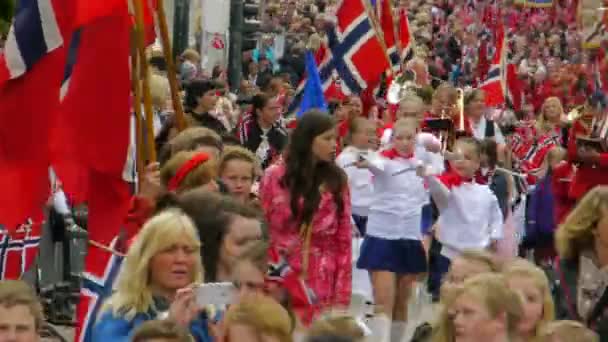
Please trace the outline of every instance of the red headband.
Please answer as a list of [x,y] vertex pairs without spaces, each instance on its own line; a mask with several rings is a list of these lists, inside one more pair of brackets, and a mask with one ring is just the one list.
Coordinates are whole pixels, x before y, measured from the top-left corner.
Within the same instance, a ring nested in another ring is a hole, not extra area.
[[179,187],[181,183],[184,179],[190,172],[201,164],[205,162],[210,159],[209,154],[202,152],[200,152],[193,157],[185,163],[178,169],[176,173],[170,180],[167,187],[169,191],[176,191]]

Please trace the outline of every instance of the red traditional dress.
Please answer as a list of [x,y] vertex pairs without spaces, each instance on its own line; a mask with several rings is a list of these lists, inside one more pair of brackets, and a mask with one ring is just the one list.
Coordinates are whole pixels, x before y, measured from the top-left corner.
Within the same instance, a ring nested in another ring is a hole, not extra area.
[[[547,154],[551,149],[557,146],[561,146],[563,140],[560,126],[556,126],[555,128],[544,133],[538,132],[537,128],[533,125],[525,125],[518,128],[513,136],[511,146],[516,167],[521,173],[529,174],[541,168]],[[530,174],[527,180],[529,184],[534,184],[537,180]]]
[[[316,303],[308,307],[294,307],[295,312],[304,324],[308,324],[321,312],[333,307],[347,307],[350,302],[352,283],[351,277],[352,269],[352,259],[351,248],[352,238],[350,193],[347,186],[342,193],[344,208],[340,214],[335,204],[333,196],[330,192],[322,191],[319,206],[312,219],[310,240],[306,251],[305,244],[306,238],[301,236],[301,225],[293,216],[290,204],[290,191],[280,185],[286,167],[284,163],[278,163],[267,169],[260,185],[260,199],[268,225],[271,247],[284,256],[292,269],[302,275],[307,285],[315,295]],[[302,272],[303,264],[303,258],[306,253],[308,260],[307,269]]]

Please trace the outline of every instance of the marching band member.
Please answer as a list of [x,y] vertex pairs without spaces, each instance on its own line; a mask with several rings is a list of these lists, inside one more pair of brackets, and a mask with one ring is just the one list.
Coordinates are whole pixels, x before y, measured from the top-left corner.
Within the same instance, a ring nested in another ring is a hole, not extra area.
[[368,119],[361,117],[353,119],[347,139],[349,144],[340,154],[336,159],[336,163],[344,170],[347,175],[351,193],[352,215],[355,224],[361,236],[365,235],[369,209],[373,199],[373,192],[372,173],[366,169],[357,168],[355,164],[361,159],[364,158],[372,153],[376,136],[376,132],[374,123]]
[[422,179],[415,173],[418,163],[423,162],[427,164],[431,162],[430,152],[416,144],[418,122],[415,118],[399,119],[395,124],[392,139],[392,147],[381,152],[379,156],[371,156],[357,163],[359,167],[367,168],[374,176],[374,200],[370,207],[367,233],[361,247],[361,253],[357,264],[357,268],[369,270],[372,281],[374,300],[380,311],[393,319],[392,331],[393,341],[399,341],[403,338],[407,317],[407,304],[410,290],[418,275],[425,272],[427,268],[426,256],[422,241],[420,225],[422,217],[422,207],[430,201]]
[[[570,131],[570,136],[568,140],[568,157],[571,162],[580,164],[575,174],[570,191],[570,196],[576,199],[580,199],[586,192],[595,186],[608,184],[608,151],[605,149],[608,143],[608,114],[597,97],[592,97],[587,102],[584,108],[584,112],[583,117],[575,121]],[[577,138],[586,136],[597,139],[599,150],[581,145],[577,145]]]
[[481,154],[480,144],[474,139],[466,137],[456,141],[454,148],[455,153],[450,158],[451,171],[438,177],[430,176],[425,166],[418,167],[419,174],[425,178],[428,184],[431,195],[439,210],[437,238],[442,245],[437,264],[440,278],[446,273],[453,257],[457,256],[465,249],[482,250],[492,247],[494,243],[503,238],[503,216],[497,199],[487,185],[477,184],[474,180],[475,173],[479,170]]

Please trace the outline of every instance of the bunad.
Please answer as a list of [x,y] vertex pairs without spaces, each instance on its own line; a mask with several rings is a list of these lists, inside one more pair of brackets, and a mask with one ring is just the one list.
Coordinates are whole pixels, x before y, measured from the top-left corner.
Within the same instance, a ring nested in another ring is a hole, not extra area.
[[376,154],[368,159],[370,165],[369,170],[374,174],[374,200],[370,208],[367,230],[367,234],[361,247],[361,253],[357,264],[358,268],[373,271],[387,271],[401,275],[422,273],[427,271],[426,255],[422,243],[422,233],[420,227],[422,216],[422,207],[429,203],[429,196],[424,184],[423,179],[416,174],[416,168],[421,163],[437,165],[439,172],[442,165],[442,158],[437,158],[435,154],[428,152],[421,146],[416,146],[414,153],[409,155],[402,155],[392,148]]
[[337,165],[341,167],[347,175],[351,196],[352,212],[353,222],[363,237],[365,235],[368,216],[370,206],[373,200],[373,174],[367,169],[363,168],[359,168],[354,164],[362,157],[368,156],[374,153],[370,150],[361,150],[352,146],[347,146],[340,154],[336,160]]
[[503,216],[497,198],[487,185],[476,184],[473,179],[466,179],[454,173],[446,173],[440,176],[425,176],[431,195],[439,210],[437,238],[442,245],[437,265],[440,278],[448,271],[452,259],[466,250],[483,250],[489,248],[493,241],[501,240],[504,236],[503,227]]

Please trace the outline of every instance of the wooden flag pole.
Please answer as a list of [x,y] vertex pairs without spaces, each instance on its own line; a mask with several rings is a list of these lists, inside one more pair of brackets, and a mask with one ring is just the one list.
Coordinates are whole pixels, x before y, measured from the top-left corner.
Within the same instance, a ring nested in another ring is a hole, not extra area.
[[172,100],[177,128],[179,132],[186,128],[186,123],[184,111],[181,99],[180,100],[177,78],[177,72],[172,53],[172,48],[169,36],[166,15],[164,7],[164,0],[158,0],[157,6],[158,6],[157,12],[158,20],[164,54],[167,65],[167,74],[170,86]]
[[136,23],[136,40],[139,53],[139,74],[143,83],[142,86],[145,117],[146,133],[146,143],[147,159],[148,163],[152,163],[157,162],[153,121],[153,113],[152,104],[149,81],[148,61],[145,51],[145,39],[143,13],[143,0],[133,0]]
[[141,86],[139,78],[139,57],[135,44],[133,44],[132,59],[132,85],[134,96],[134,110],[136,118],[135,122],[136,138],[136,159],[137,181],[137,186],[140,187],[143,181],[144,165],[144,156],[145,152],[144,150],[143,127],[141,107]]

